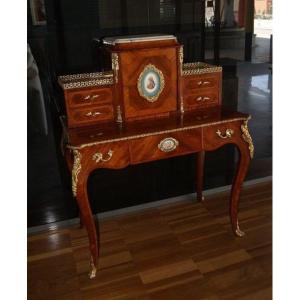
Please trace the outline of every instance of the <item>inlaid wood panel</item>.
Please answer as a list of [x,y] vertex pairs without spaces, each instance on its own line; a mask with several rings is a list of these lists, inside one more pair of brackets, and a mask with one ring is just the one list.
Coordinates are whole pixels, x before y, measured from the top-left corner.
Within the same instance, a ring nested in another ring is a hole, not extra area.
[[202,149],[202,129],[198,128],[200,129],[188,130],[180,132],[175,132],[167,134],[163,134],[151,136],[144,138],[141,144],[140,139],[130,140],[130,147],[131,163],[137,163],[161,159],[167,158],[175,156],[187,154],[191,153],[196,152]]
[[188,94],[183,96],[184,105],[184,109],[185,111],[193,109],[202,109],[204,108],[213,106],[218,105],[219,101],[219,92],[218,90],[208,89],[202,89],[200,90],[196,90],[191,93]]
[[128,143],[125,141],[123,142],[114,142],[107,144],[101,144],[86,148],[80,150],[81,157],[83,157],[82,166],[85,169],[90,171],[99,168],[106,168],[117,169],[126,167],[130,162]]
[[100,104],[108,104],[112,103],[112,88],[106,87],[101,89],[97,88],[82,89],[67,91],[66,90],[65,94],[68,104],[70,108],[75,107],[73,108],[80,107],[89,105]]
[[203,144],[206,150],[213,150],[227,143],[238,143],[242,135],[241,126],[241,122],[229,122],[225,124],[218,124],[211,126],[203,127]]
[[[169,48],[156,48],[124,52],[120,56],[120,69],[122,84],[123,99],[125,114],[125,118],[140,118],[144,116],[167,113],[177,110],[177,47],[171,47]],[[162,72],[164,79],[164,86],[157,100],[150,102],[146,99],[140,96],[137,85],[140,74],[142,73],[146,66],[151,64],[156,67],[158,70]]]
[[222,72],[214,72],[216,73],[201,74],[197,75],[185,76],[181,77],[182,85],[182,92],[183,106],[185,111],[189,110],[193,110],[200,109],[221,105],[222,99]]
[[90,106],[86,106],[84,107],[71,110],[70,114],[69,115],[68,123],[70,127],[77,127],[87,125],[91,125],[99,123],[106,121],[113,120],[113,108],[111,104],[105,104],[107,105],[95,106],[96,105]]
[[220,74],[222,73],[213,73],[209,74],[196,75],[188,76],[183,76],[182,79],[185,93],[189,93],[190,90],[208,88],[213,88],[217,89],[220,85]]

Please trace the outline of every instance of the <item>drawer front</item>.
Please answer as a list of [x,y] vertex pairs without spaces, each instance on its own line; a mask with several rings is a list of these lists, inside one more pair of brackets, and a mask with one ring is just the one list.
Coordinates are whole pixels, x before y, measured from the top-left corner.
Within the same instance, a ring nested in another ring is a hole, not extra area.
[[182,155],[199,151],[202,149],[202,128],[197,129],[189,130],[184,131],[158,135],[142,138],[135,139],[130,141],[130,149],[131,163],[138,163],[161,159],[168,158],[174,156]]
[[74,92],[75,91],[69,92],[67,93],[67,97],[68,105],[71,107],[79,107],[88,105],[101,104],[107,104],[112,102],[112,92],[111,88],[103,88],[101,89],[95,89],[81,90]]
[[105,144],[101,144],[88,147],[84,148],[83,151],[86,151],[84,157],[87,158],[86,163],[89,163],[89,170],[100,168],[112,168],[114,169],[123,168],[129,165],[130,160],[128,144],[125,140],[120,142],[113,142]]
[[233,122],[223,123],[215,125],[203,127],[203,144],[204,150],[213,150],[225,144],[237,142],[240,140],[241,132],[241,125],[242,121],[235,121]]
[[113,120],[113,109],[112,105],[105,105],[101,106],[95,106],[82,109],[74,109],[70,111],[69,110],[68,119],[68,123],[69,127],[74,127],[87,125],[92,124],[94,124],[100,121],[104,121]]
[[183,83],[184,91],[186,94],[190,90],[200,89],[207,88],[218,88],[220,83],[220,76],[217,72],[216,74],[206,74],[194,76],[189,76],[183,77]]
[[203,107],[207,107],[217,105],[219,102],[219,95],[218,90],[212,89],[202,89],[193,94],[186,95],[185,94],[183,98],[184,102],[184,108],[185,110],[202,108]]

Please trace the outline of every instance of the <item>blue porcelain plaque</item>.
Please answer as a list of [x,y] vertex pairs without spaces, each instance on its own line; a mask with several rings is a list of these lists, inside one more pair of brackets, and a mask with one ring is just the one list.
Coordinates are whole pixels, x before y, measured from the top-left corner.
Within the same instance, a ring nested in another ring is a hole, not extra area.
[[144,69],[139,76],[137,85],[140,96],[146,99],[147,101],[152,102],[156,101],[161,93],[165,85],[163,73],[157,68],[153,65],[152,64],[148,64]]

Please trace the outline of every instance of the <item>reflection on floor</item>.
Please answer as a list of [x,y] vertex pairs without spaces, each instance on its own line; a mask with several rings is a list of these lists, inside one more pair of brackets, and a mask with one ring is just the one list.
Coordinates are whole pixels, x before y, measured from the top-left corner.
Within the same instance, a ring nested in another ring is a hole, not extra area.
[[212,196],[202,203],[193,201],[149,209],[141,212],[128,214],[100,222],[100,259],[97,277],[92,280],[88,279],[89,261],[88,241],[85,229],[80,229],[76,226],[36,234],[28,237],[28,297],[33,300],[38,299],[146,299],[150,300],[203,299],[272,299],[272,187],[271,182],[244,188],[240,204],[240,226],[247,234],[242,238],[233,237],[228,216],[228,192]]

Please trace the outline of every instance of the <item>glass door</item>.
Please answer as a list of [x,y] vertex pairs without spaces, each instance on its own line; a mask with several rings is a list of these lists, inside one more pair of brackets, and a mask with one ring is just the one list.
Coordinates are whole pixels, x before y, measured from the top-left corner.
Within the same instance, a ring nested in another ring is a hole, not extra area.
[[253,45],[252,58],[252,62],[257,63],[264,63],[272,61],[272,0],[255,0],[255,5],[254,26]]

